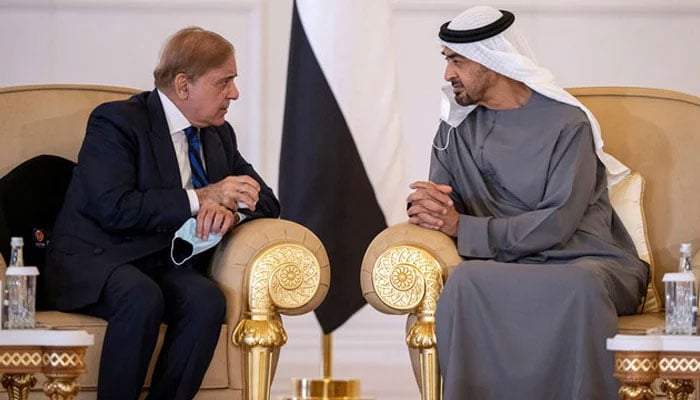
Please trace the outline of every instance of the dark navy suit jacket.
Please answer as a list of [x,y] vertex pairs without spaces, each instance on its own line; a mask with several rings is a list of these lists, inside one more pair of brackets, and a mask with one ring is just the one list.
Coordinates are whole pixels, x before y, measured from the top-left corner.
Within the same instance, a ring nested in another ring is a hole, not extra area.
[[[129,263],[169,247],[174,233],[191,215],[188,198],[183,188],[176,156],[161,103],[156,91],[136,95],[127,100],[102,104],[93,111],[88,121],[87,130],[64,202],[55,224],[46,270],[46,283],[58,309],[72,310],[97,302],[102,288],[110,273],[118,266]],[[244,210],[248,217],[277,217],[280,211],[279,204],[272,191],[238,151],[234,132],[228,122],[221,126],[202,129],[200,133],[209,182],[216,182],[229,175],[248,175],[260,182],[261,190],[255,212]]]

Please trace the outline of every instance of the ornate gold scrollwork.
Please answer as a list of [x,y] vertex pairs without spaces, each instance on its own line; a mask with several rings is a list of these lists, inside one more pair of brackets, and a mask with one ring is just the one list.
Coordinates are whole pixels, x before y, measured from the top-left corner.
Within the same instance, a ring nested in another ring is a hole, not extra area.
[[277,309],[293,309],[302,307],[312,300],[319,288],[321,277],[319,262],[313,253],[303,246],[291,243],[283,243],[268,247],[254,258],[251,264],[248,285],[248,318],[241,320],[233,331],[232,340],[235,345],[243,347],[246,353],[245,374],[248,380],[246,384],[246,399],[268,399],[271,375],[272,355],[273,349],[284,345],[287,341],[287,335],[282,324],[277,318]]
[[8,398],[11,400],[23,400],[28,398],[29,392],[34,385],[36,384],[37,380],[33,374],[23,373],[12,373],[2,375],[2,386],[7,390]]
[[434,322],[429,322],[418,320],[412,325],[407,334],[406,341],[409,348],[422,349],[434,348],[437,342],[436,338]]
[[423,249],[408,245],[399,245],[387,249],[377,259],[374,266],[372,278],[375,292],[382,302],[394,309],[415,313],[417,319],[410,328],[406,337],[408,347],[419,351],[421,374],[421,398],[438,400],[442,398],[442,384],[437,361],[435,325],[435,313],[438,298],[443,288],[442,267],[435,257]]
[[658,352],[615,352],[615,377],[623,384],[618,392],[621,399],[626,400],[654,400],[655,396],[654,392],[650,385],[658,375],[659,369]]
[[77,377],[84,371],[86,367],[84,358],[87,347],[49,347],[44,348],[43,361],[43,369],[47,380],[44,384],[43,389],[46,396],[52,400],[71,400],[76,399],[81,386],[76,381]]
[[287,342],[287,335],[281,323],[276,320],[254,320],[246,319],[239,322],[235,329],[233,336],[233,342],[238,346],[243,345],[249,347],[253,347],[257,346],[264,347],[281,347]]
[[398,310],[413,311],[420,307],[424,311],[435,311],[437,299],[442,289],[442,274],[440,265],[434,257],[424,250],[414,246],[402,245],[389,248],[378,257],[373,270],[373,283],[376,294],[387,305]]
[[622,385],[618,392],[620,399],[627,400],[654,400],[655,397],[654,392],[650,386],[646,385]]
[[287,340],[287,335],[281,323],[273,317],[277,309],[291,309],[303,306],[312,299],[319,287],[320,281],[320,266],[314,254],[304,247],[290,243],[285,243],[272,246],[264,250],[252,261],[249,282],[249,295],[248,302],[251,318],[240,321],[233,334],[233,341],[236,345],[272,347],[278,347],[284,345]]
[[310,301],[318,290],[320,279],[320,266],[314,254],[304,247],[294,244],[286,243],[273,246],[265,250],[253,261],[249,284],[250,292],[249,304],[251,312],[256,313],[257,311],[268,312],[273,311],[273,307],[285,309],[301,307]]
[[692,380],[684,379],[662,379],[660,386],[660,388],[667,396],[667,400],[687,400],[689,396],[695,389]]
[[60,377],[47,375],[48,380],[44,383],[43,391],[48,398],[52,400],[71,400],[75,399],[80,389],[80,385],[76,381],[77,376],[71,375]]

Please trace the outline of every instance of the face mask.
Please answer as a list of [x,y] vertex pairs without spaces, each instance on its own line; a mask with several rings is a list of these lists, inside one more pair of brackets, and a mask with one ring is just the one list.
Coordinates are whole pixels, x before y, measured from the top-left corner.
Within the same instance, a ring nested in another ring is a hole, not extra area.
[[442,90],[440,113],[440,119],[455,129],[460,124],[475,107],[476,106],[462,106],[457,103],[451,85],[448,84],[442,87],[441,92]]
[[177,230],[172,240],[171,251],[171,258],[174,264],[180,266],[195,255],[203,252],[217,245],[222,240],[222,235],[218,233],[210,233],[206,241],[196,236],[196,218],[190,218]]

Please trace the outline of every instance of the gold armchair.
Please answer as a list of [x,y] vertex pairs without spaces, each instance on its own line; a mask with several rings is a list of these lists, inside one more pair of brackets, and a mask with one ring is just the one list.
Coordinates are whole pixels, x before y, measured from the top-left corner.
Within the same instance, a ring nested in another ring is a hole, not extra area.
[[[677,92],[643,88],[607,87],[569,89],[571,93],[587,106],[600,122],[605,142],[605,149],[635,171],[623,188],[611,188],[611,200],[633,238],[641,257],[650,262],[652,277],[644,305],[639,314],[619,318],[618,331],[626,333],[643,333],[648,329],[663,325],[662,301],[656,288],[660,286],[663,273],[676,270],[679,243],[690,241],[697,245],[700,238],[700,208],[696,206],[697,188],[696,183],[700,169],[700,136],[696,133],[700,125],[700,98]],[[423,400],[442,399],[441,382],[435,348],[434,312],[441,289],[450,272],[461,260],[452,239],[441,233],[404,223],[390,227],[376,237],[367,250],[363,261],[361,279],[364,296],[371,305],[381,312],[393,314],[408,314],[406,341]],[[642,181],[645,191],[641,197]]]
[[[324,298],[329,285],[330,273],[328,258],[323,245],[313,233],[301,225],[289,221],[274,219],[259,219],[242,224],[225,237],[212,260],[211,276],[219,283],[227,298],[227,315],[213,359],[198,394],[197,399],[232,399],[269,400],[269,387],[281,346],[286,343],[287,337],[279,314],[303,314],[316,308]],[[0,177],[22,162],[39,154],[53,154],[75,161],[86,127],[87,117],[94,107],[102,102],[126,98],[139,91],[124,88],[83,85],[43,85],[0,88],[0,166]],[[84,315],[47,311],[37,313],[37,321],[56,329],[72,329],[85,330],[95,336],[95,345],[89,348],[86,355],[86,371],[80,378],[81,398],[95,398],[101,345],[106,325],[105,321]],[[41,398],[42,381],[38,383],[30,398]],[[0,255],[0,264],[5,262]]]

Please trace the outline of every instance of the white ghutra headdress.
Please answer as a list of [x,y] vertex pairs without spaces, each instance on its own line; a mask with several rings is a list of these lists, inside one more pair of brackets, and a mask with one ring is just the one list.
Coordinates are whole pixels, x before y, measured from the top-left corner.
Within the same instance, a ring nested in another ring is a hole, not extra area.
[[[600,125],[592,113],[578,100],[555,83],[552,73],[548,70],[537,65],[535,58],[526,41],[514,25],[515,19],[512,13],[486,6],[479,6],[468,9],[452,20],[442,25],[439,35],[441,45],[500,74],[524,83],[533,90],[554,100],[577,107],[586,113],[591,125],[597,155],[606,167],[609,186],[617,182],[629,173],[629,168],[610,155],[604,152]],[[453,126],[458,126],[476,106],[461,106],[455,102],[450,85],[446,85],[442,90],[441,119]]]

